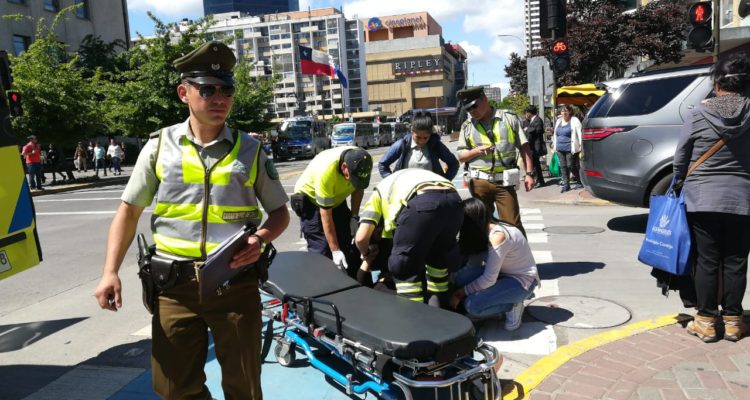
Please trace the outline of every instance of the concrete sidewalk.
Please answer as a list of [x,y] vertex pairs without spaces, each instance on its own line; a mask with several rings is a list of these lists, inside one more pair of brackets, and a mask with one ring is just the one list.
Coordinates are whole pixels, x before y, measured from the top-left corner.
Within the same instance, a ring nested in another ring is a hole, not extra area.
[[542,187],[536,188],[527,193],[524,189],[519,190],[519,200],[522,204],[527,201],[557,204],[576,205],[612,205],[609,201],[596,198],[586,189],[573,189],[561,194],[561,187],[558,183],[560,178],[546,178],[546,185]]
[[750,339],[746,338],[736,343],[723,340],[707,344],[686,333],[684,327],[690,317],[682,314],[629,325],[616,330],[606,332],[560,348],[556,352],[545,357],[517,376],[503,399],[529,398],[533,400],[622,399],[660,400],[695,399],[750,399]]
[[73,171],[74,175],[76,179],[72,182],[64,181],[58,178],[57,183],[52,185],[52,174],[48,172],[44,173],[46,181],[42,186],[44,190],[35,190],[31,192],[32,197],[64,192],[87,188],[98,187],[121,184],[125,184],[128,180],[133,167],[131,166],[122,166],[122,174],[118,176],[109,173],[105,177],[101,172],[97,178],[92,169],[87,172],[81,172]]

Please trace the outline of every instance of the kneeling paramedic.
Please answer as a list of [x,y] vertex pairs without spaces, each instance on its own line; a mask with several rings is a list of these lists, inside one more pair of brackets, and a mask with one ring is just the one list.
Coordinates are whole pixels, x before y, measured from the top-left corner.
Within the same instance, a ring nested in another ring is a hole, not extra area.
[[[346,271],[351,276],[355,276],[360,261],[351,244],[358,225],[357,221],[364,190],[368,187],[373,164],[371,156],[363,149],[353,146],[344,146],[323,151],[312,160],[296,183],[290,206],[300,218],[302,232],[307,242],[308,251],[324,255],[332,259],[339,268]],[[351,211],[347,205],[346,199],[351,195]]]
[[259,260],[264,243],[269,243],[281,234],[288,224],[287,197],[272,163],[261,150],[261,144],[246,133],[228,129],[225,121],[233,103],[234,85],[232,70],[236,61],[233,52],[223,43],[209,42],[173,62],[181,77],[177,90],[178,97],[189,107],[188,120],[155,132],[139,156],[109,231],[103,274],[95,293],[99,306],[115,312],[122,307],[121,284],[118,273],[126,252],[134,237],[140,215],[156,195],[151,225],[156,251],[151,258],[152,273],[157,268],[156,257],[160,259],[158,296],[153,303],[144,301],[153,307],[152,332],[152,379],[155,392],[164,399],[211,399],[205,380],[204,367],[207,355],[210,328],[222,374],[222,387],[225,398],[261,400],[262,396],[260,379],[261,309],[256,268],[250,267],[220,295],[199,300],[196,271],[210,251],[249,222],[258,226],[263,218],[259,203],[269,212],[267,219],[232,258],[229,268],[244,268]]
[[388,268],[395,281],[397,294],[413,300],[447,308],[449,304],[448,272],[456,271],[461,261],[456,238],[463,221],[463,209],[461,199],[452,183],[439,175],[422,169],[404,169],[391,174],[378,184],[360,215],[360,224],[356,236],[356,244],[363,257],[368,259],[370,239],[377,224],[382,219],[384,224],[382,237],[393,239],[392,249],[388,260]]

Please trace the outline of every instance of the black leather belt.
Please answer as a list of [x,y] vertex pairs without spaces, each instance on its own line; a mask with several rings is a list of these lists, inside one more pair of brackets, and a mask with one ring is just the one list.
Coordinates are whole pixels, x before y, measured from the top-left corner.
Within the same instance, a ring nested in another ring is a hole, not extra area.
[[185,260],[183,261],[175,261],[175,266],[178,268],[180,277],[188,278],[192,278],[196,276],[196,271],[195,264],[199,260]]

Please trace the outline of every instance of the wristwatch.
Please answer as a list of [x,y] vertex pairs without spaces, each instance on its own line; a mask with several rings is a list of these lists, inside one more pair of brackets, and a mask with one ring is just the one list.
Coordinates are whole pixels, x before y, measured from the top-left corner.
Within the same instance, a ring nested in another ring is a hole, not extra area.
[[532,172],[528,172],[527,171],[526,176],[533,177],[534,177],[534,173]]

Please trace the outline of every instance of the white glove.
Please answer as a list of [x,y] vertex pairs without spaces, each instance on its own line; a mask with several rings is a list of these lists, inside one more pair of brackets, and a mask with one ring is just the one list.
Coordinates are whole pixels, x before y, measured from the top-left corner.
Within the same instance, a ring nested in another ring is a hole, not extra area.
[[341,270],[345,271],[348,266],[345,255],[344,254],[341,250],[336,250],[338,251],[332,251],[332,256],[334,264]]
[[358,229],[359,224],[359,220],[358,218],[353,216],[350,220],[350,231],[353,239]]

